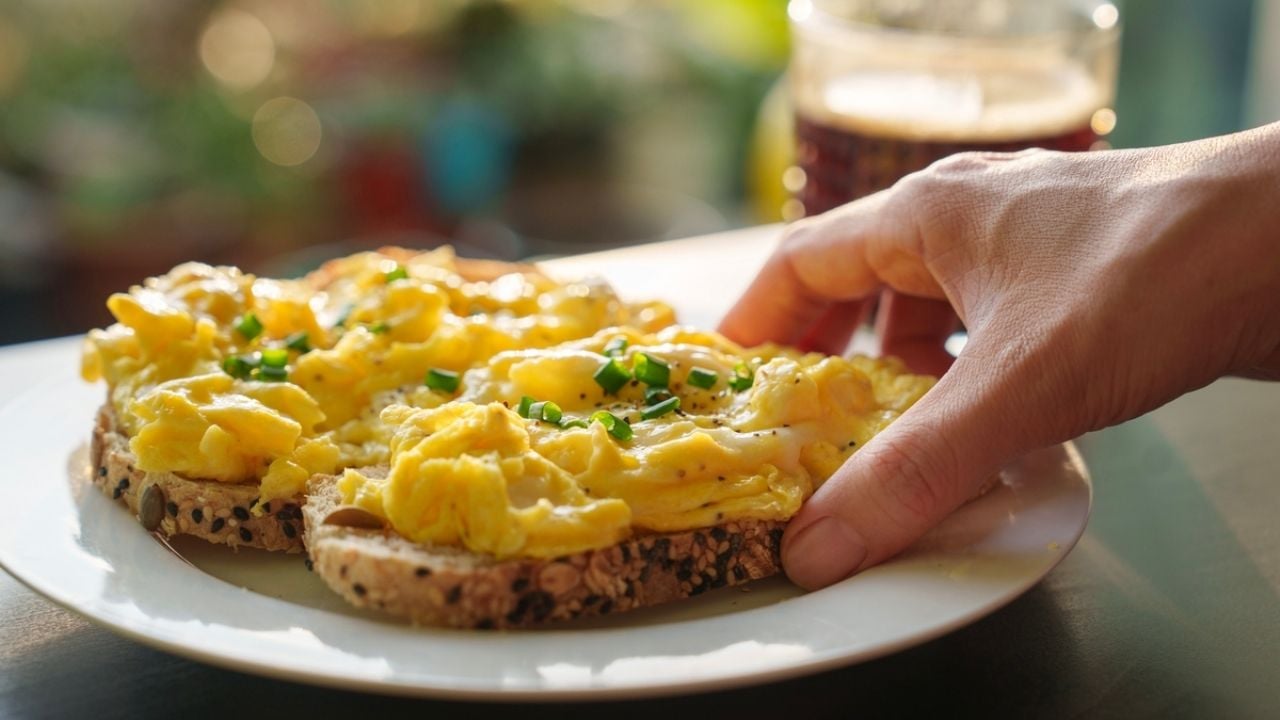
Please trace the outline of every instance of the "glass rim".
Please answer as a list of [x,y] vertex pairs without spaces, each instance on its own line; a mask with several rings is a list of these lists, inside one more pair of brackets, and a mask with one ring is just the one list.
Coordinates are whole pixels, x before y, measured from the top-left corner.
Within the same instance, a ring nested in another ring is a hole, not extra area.
[[1001,35],[982,35],[915,30],[854,20],[830,12],[820,7],[822,0],[789,0],[787,7],[788,22],[793,29],[802,28],[833,34],[864,35],[871,34],[904,42],[930,42],[995,44],[1011,47],[1042,43],[1048,40],[1079,39],[1090,41],[1115,39],[1119,37],[1123,23],[1115,3],[1110,0],[1096,0],[1093,11],[1108,5],[1117,13],[1112,24],[1102,26],[1095,21],[1091,12],[1080,3],[1080,17],[1086,20],[1086,24],[1080,27]]

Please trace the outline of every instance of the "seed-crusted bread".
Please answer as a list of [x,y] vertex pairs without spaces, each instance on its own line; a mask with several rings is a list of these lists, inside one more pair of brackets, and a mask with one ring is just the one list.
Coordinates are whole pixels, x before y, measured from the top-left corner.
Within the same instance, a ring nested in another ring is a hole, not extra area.
[[187,479],[171,473],[153,473],[138,469],[127,437],[118,431],[112,408],[108,404],[99,409],[92,437],[91,456],[93,481],[107,495],[126,504],[146,529],[168,536],[191,535],[214,543],[235,547],[244,546],[295,553],[303,552],[301,497],[264,503],[259,514],[252,508],[258,499],[258,484],[236,484]]
[[458,548],[426,546],[409,541],[389,529],[355,526],[346,519],[334,476],[317,476],[308,483],[308,502],[303,509],[307,547],[315,572],[334,590],[357,607],[372,608],[409,619],[417,624],[466,628],[516,628],[579,617],[621,612],[697,595],[709,590],[774,575],[780,570],[780,547],[785,522],[742,520],[702,529],[660,534],[638,534],[613,546],[551,559],[527,558],[500,560]]

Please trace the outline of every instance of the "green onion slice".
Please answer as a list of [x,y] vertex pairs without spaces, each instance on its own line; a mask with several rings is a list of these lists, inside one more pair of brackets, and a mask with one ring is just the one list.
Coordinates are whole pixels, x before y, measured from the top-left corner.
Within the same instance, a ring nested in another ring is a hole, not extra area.
[[229,356],[222,361],[222,369],[229,375],[238,379],[249,379],[258,363],[252,359],[238,356]]
[[393,270],[385,273],[385,279],[388,284],[397,280],[406,279],[409,277],[407,269],[402,266],[398,266]]
[[344,327],[349,320],[351,315],[355,309],[354,304],[347,304],[343,309],[341,313],[334,323],[333,327],[337,328]]
[[591,422],[603,424],[610,435],[619,440],[626,441],[632,439],[633,432],[629,424],[606,410],[601,410],[591,414]]
[[609,341],[605,346],[603,350],[603,355],[611,357],[618,357],[622,356],[629,344],[625,337],[618,337]]
[[711,389],[718,382],[718,373],[712,370],[701,367],[695,366],[689,373],[686,379],[687,384],[703,389]]
[[532,403],[528,410],[528,418],[558,425],[562,419],[563,415],[561,408],[555,403],[551,401],[541,401]]
[[286,367],[288,360],[288,350],[283,348],[272,348],[261,351],[261,364],[266,367],[282,368]]
[[633,359],[633,364],[636,378],[650,386],[665,388],[669,385],[670,371],[667,363],[646,353],[636,353]]
[[735,391],[740,392],[751,388],[753,384],[753,373],[745,363],[739,363],[735,368],[735,375],[729,379],[728,384]]
[[646,387],[644,394],[644,401],[646,405],[650,405],[658,403],[672,397],[672,393],[667,388],[659,387]]
[[437,368],[432,368],[428,370],[425,379],[425,385],[429,388],[433,390],[449,393],[455,392],[459,388],[460,377],[459,373],[445,369]]
[[657,418],[679,409],[680,405],[680,399],[673,396],[659,403],[643,408],[641,412],[641,418],[644,420],[649,420]]
[[283,381],[287,380],[288,372],[284,367],[279,367],[264,365],[257,370],[257,378],[266,381]]
[[307,332],[296,332],[288,336],[285,341],[285,345],[289,349],[297,351],[301,354],[305,354],[312,349],[309,343],[309,336]]
[[235,328],[246,340],[251,340],[261,334],[264,328],[258,317],[253,312],[249,312],[238,318]]
[[588,428],[590,424],[586,420],[579,418],[568,420],[564,420],[561,424],[562,429],[576,428]]
[[601,366],[592,377],[607,393],[614,394],[633,378],[623,365],[616,359],[610,359]]
[[391,326],[385,322],[379,322],[368,327],[369,331],[374,334],[383,334],[389,331]]
[[532,405],[536,402],[533,397],[527,396],[522,396],[517,409],[517,414],[524,418],[529,418]]

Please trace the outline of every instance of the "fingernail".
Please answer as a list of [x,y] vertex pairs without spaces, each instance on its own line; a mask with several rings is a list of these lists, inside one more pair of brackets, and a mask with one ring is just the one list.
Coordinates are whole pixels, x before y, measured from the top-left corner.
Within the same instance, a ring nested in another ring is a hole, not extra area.
[[848,577],[861,566],[867,555],[866,545],[859,534],[837,517],[828,515],[800,530],[796,536],[785,541],[783,552],[783,564],[788,577],[799,586],[812,590],[823,587]]

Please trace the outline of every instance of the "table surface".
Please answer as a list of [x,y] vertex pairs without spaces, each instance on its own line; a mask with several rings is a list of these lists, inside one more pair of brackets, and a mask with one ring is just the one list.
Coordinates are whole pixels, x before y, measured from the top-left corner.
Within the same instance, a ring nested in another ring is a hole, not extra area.
[[[332,713],[469,717],[573,717],[607,712],[616,717],[737,713],[739,717],[778,716],[799,710],[809,716],[967,714],[1027,717],[1274,717],[1280,710],[1280,385],[1227,378],[1131,422],[1083,437],[1077,442],[1094,478],[1095,504],[1088,531],[1070,556],[1036,587],[1015,602],[965,629],[886,658],[791,681],[688,697],[574,706],[466,704],[374,696],[259,678],[180,659],[122,638],[46,601],[0,571],[0,717],[104,717],[327,716]],[[708,290],[685,319],[710,324],[737,294],[770,248],[777,229],[763,228],[555,262],[551,270],[571,274],[594,268],[616,278],[623,294],[655,296],[694,281]],[[25,378],[67,369],[46,367],[53,344],[35,343],[0,349],[0,404],[19,391]]]

